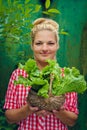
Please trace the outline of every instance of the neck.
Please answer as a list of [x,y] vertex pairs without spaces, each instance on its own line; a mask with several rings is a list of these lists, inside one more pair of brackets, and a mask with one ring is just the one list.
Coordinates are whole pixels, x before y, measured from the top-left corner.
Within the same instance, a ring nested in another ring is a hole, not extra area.
[[47,64],[49,63],[45,62],[36,61],[38,67],[41,71],[45,66],[49,65]]

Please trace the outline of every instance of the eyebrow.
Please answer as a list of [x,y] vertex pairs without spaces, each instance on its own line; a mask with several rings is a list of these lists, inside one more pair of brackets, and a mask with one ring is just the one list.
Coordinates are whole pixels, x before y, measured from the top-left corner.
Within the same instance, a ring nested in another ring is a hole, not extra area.
[[[45,41],[37,40],[34,42],[43,42]],[[53,40],[49,40],[51,41],[46,41],[49,42],[56,42]]]
[[35,43],[38,42],[42,43],[43,41],[40,40],[36,40]]

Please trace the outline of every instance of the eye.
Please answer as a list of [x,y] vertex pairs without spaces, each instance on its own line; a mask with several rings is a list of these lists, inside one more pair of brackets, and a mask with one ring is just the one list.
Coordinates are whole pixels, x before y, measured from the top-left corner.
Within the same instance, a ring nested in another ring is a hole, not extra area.
[[40,42],[35,42],[35,45],[41,45],[43,43],[39,41]]
[[54,42],[48,42],[48,45],[54,45],[56,43]]

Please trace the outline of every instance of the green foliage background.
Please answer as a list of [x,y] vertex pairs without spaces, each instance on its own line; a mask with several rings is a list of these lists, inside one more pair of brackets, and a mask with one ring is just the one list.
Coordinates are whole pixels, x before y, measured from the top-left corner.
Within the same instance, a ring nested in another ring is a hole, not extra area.
[[[82,74],[84,74],[86,81],[87,79],[87,1],[83,0],[65,0],[67,1],[61,0],[48,0],[44,3],[45,0],[14,0],[0,0],[0,91],[0,130],[15,130],[17,129],[15,125],[9,125],[6,121],[4,114],[4,111],[2,110],[4,102],[5,96],[6,91],[9,79],[12,72],[17,66],[19,62],[20,62],[24,63],[29,57],[33,57],[33,54],[30,45],[31,41],[30,36],[30,30],[32,27],[32,23],[36,18],[41,17],[47,17],[52,18],[58,22],[60,26],[60,48],[57,54],[57,59],[61,67],[62,66],[67,66],[71,67],[74,66],[78,68]],[[83,95],[79,95],[79,110],[80,112],[78,120],[75,126],[71,128],[68,129],[73,130],[87,130],[87,114],[86,110],[87,106],[87,93],[86,91]]]

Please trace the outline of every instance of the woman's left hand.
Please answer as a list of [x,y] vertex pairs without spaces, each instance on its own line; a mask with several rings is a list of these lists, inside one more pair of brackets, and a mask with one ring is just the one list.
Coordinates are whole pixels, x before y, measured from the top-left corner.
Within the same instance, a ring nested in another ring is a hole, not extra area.
[[52,111],[54,115],[58,118],[58,115],[64,111],[64,107],[63,106],[58,110],[54,110]]

